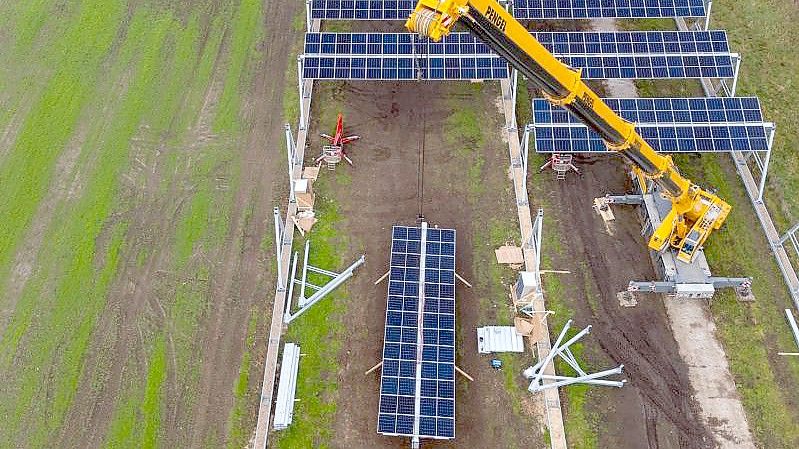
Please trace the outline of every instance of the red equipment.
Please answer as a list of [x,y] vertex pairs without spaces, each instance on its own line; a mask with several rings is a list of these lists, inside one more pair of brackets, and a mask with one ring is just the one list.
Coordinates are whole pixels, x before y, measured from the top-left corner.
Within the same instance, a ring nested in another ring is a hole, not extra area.
[[332,170],[338,162],[342,159],[346,160],[350,165],[354,165],[352,161],[347,155],[344,149],[344,145],[361,138],[357,135],[349,136],[344,136],[343,115],[339,112],[334,136],[323,133],[320,135],[328,140],[332,143],[323,147],[323,152],[315,161],[319,163],[324,160],[328,164],[328,168]]

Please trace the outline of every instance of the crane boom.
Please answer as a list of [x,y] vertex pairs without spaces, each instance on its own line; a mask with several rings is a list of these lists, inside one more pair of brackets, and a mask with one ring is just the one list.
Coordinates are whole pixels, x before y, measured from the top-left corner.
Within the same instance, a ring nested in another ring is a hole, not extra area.
[[[639,179],[650,179],[659,186],[661,192],[671,200],[672,209],[649,239],[649,248],[660,252],[670,245],[675,248],[679,260],[690,263],[712,231],[720,228],[732,208],[713,193],[704,190],[681,175],[670,156],[658,154],[636,130],[634,125],[618,115],[582,81],[580,71],[572,69],[561,62],[533,37],[531,33],[495,0],[420,0],[405,25],[411,31],[438,41],[449,33],[456,23],[462,24],[537,86],[549,101],[568,110],[604,140],[608,148],[619,153],[629,161]],[[646,182],[641,182],[642,191],[646,192]]]

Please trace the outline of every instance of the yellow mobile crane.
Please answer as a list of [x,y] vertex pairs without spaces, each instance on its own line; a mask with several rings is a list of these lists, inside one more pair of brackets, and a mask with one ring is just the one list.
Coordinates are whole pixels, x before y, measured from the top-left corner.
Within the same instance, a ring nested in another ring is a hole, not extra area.
[[516,19],[494,0],[419,0],[405,26],[411,31],[438,41],[448,34],[457,22],[462,24],[537,86],[549,101],[568,110],[602,138],[609,149],[617,151],[631,163],[642,193],[646,193],[648,180],[654,181],[660,188],[661,193],[671,200],[672,208],[650,238],[648,245],[653,250],[662,252],[669,244],[676,249],[678,260],[690,263],[712,231],[720,228],[731,210],[730,206],[716,195],[701,188],[682,176],[670,156],[658,154],[637,132],[633,124],[623,119],[611,109],[582,81],[580,72],[563,64],[532,36]]

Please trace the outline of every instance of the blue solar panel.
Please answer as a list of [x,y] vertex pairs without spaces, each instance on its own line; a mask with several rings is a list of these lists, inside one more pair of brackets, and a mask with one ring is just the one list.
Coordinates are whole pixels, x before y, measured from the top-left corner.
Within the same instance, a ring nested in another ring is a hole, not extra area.
[[[303,74],[307,79],[440,80],[473,79],[501,79],[507,77],[509,68],[506,62],[469,33],[452,33],[439,42],[432,42],[409,33],[307,33],[306,37]],[[670,31],[624,32],[538,32],[533,35],[567,65],[582,69],[583,79],[715,78],[730,78],[734,76],[735,59],[729,51],[726,33],[722,31]]]
[[[388,293],[378,425],[378,432],[389,435],[418,436],[429,438],[454,438],[455,399],[454,372],[455,344],[454,285],[455,230],[446,229],[427,229],[423,236],[423,228],[395,226],[392,231],[392,252],[388,283]],[[424,303],[420,310],[420,299]],[[414,429],[418,418],[418,428]]]
[[[606,17],[628,18],[689,17],[705,17],[704,0],[514,0],[513,14],[520,19],[572,19]],[[340,20],[404,20],[412,13],[416,0],[312,0],[311,7],[312,17],[317,19]]]
[[513,15],[520,19],[579,19],[604,17],[611,18],[644,18],[675,17],[705,17],[705,9],[704,0],[514,0]]
[[[615,98],[604,99],[605,103],[613,110],[629,121],[641,124],[654,124],[695,123],[699,124],[720,123],[760,123],[764,121],[758,97],[717,97],[709,98],[701,97],[699,98]],[[534,99],[533,104],[533,119],[536,124],[582,124],[580,120],[559,106],[555,106],[543,99]]]
[[[606,103],[624,118],[636,124],[636,128],[642,136],[657,152],[703,152],[768,151],[768,135],[758,99],[754,97],[730,98],[662,98],[606,99]],[[551,105],[544,100],[533,100],[533,114],[536,151],[541,153],[562,152],[601,152],[608,151],[603,141],[563,109]]]
[[[637,125],[636,128],[642,136],[656,151],[669,153],[684,152],[768,151],[768,145],[766,125],[705,125],[678,124],[674,125]],[[602,140],[594,133],[583,127],[546,125],[544,126],[535,126],[535,139],[536,151],[540,153],[562,153],[605,152],[609,151]]]

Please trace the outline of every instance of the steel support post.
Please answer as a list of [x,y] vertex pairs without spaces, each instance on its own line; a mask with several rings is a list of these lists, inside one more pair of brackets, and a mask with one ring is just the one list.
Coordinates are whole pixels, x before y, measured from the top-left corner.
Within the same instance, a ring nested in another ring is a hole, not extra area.
[[295,156],[294,152],[295,147],[291,133],[290,126],[289,124],[285,124],[286,141],[287,151],[288,172],[289,184],[289,201],[293,204],[296,200],[294,190],[294,177]]
[[704,31],[706,31],[709,29],[710,15],[712,7],[712,1],[708,1],[706,7],[706,13],[704,25]]
[[312,0],[306,0],[306,32],[311,32],[312,30],[312,19],[311,8]]
[[539,208],[534,222],[533,229],[536,241],[535,242],[535,265],[534,269],[539,288],[541,288],[542,282],[540,269],[541,265],[541,261],[543,221],[543,209]]
[[284,320],[289,317],[292,305],[293,297],[293,289],[295,282],[294,283],[295,278],[298,260],[298,252],[295,252],[293,258],[291,272],[288,284],[288,289],[285,309],[284,316]]
[[303,102],[305,95],[304,90],[303,67],[303,59],[302,55],[297,57],[298,84],[298,90],[299,94],[298,98],[299,104],[299,129],[305,129],[305,114]]
[[765,184],[768,172],[774,137],[775,133],[775,128],[772,123],[770,127],[769,126],[768,148],[761,172],[760,182],[758,188],[758,195],[757,202],[762,203],[764,194]]
[[785,313],[788,320],[790,326],[792,330],[797,347],[799,347],[799,328],[796,322],[790,309],[785,309]]
[[733,83],[729,97],[734,97],[737,87],[740,66],[741,62],[741,58],[740,54],[734,54],[735,60],[735,67],[734,72]]
[[522,146],[522,165],[525,176],[525,182],[528,175],[529,145],[530,145],[530,136],[533,130],[533,125],[528,123],[525,127],[521,144]]
[[309,250],[310,240],[306,240],[304,252],[304,256],[302,278],[301,282],[300,295],[298,301],[300,307],[304,306],[306,302],[305,289],[307,282],[308,261],[309,257]]
[[279,292],[285,290],[285,285],[282,278],[282,243],[284,230],[279,210],[276,206],[273,210],[275,231],[275,246],[277,266],[277,286]]
[[286,135],[287,146],[291,147],[291,152],[293,156],[293,161],[294,165],[300,164],[302,161],[299,160],[295,141],[293,137],[293,132],[292,132],[290,124],[286,123],[284,127]]
[[511,97],[510,99],[511,103],[511,107],[510,109],[512,113],[511,122],[511,129],[517,129],[518,125],[517,123],[516,110],[517,89],[518,83],[518,70],[512,68],[511,77],[511,87],[510,85],[511,93]]

